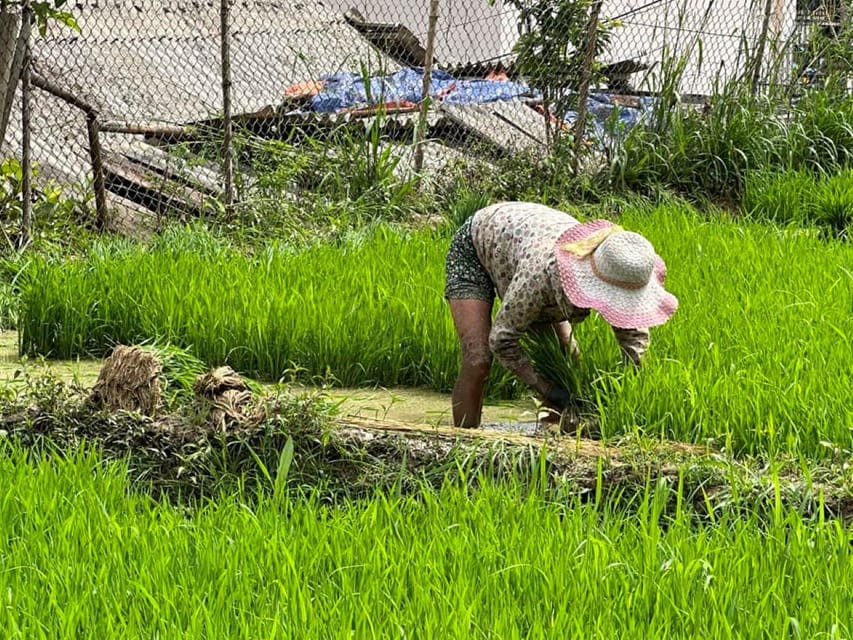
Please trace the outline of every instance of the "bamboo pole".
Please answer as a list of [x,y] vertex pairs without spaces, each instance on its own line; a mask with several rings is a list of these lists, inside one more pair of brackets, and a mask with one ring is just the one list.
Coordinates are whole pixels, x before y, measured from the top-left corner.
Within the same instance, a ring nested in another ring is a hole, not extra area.
[[222,160],[224,183],[224,204],[228,209],[234,204],[234,174],[233,131],[231,93],[232,83],[230,49],[230,0],[221,0],[220,6],[221,76],[223,107],[223,127]]
[[437,23],[439,14],[439,0],[430,0],[430,7],[424,66],[424,72],[421,104],[418,125],[414,133],[414,145],[413,166],[416,176],[421,173],[423,166],[423,143],[428,125],[428,113],[430,105],[431,76],[433,64],[434,50]]
[[93,111],[86,115],[90,158],[93,175],[93,188],[95,197],[96,211],[95,227],[99,231],[105,231],[108,225],[108,209],[106,199],[106,190],[99,131],[99,122],[97,114]]
[[18,241],[19,250],[27,247],[31,241],[32,229],[32,193],[31,136],[30,71],[31,54],[29,41],[32,21],[32,9],[29,0],[24,0],[22,11],[22,39],[24,40],[21,72],[22,102],[21,118],[22,132],[22,205],[21,231]]
[[578,102],[574,133],[573,173],[577,175],[579,171],[579,162],[586,124],[587,104],[595,55],[599,16],[603,0],[594,0],[591,7],[587,31],[586,46],[581,68],[581,76],[578,91]]

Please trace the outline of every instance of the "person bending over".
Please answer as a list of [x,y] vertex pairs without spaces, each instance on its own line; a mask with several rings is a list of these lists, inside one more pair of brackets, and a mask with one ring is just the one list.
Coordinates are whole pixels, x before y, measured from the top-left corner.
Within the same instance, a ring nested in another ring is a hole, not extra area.
[[[581,223],[565,212],[530,202],[504,202],[480,209],[458,229],[447,252],[445,293],[461,348],[461,367],[452,394],[453,421],[457,427],[479,427],[484,393],[493,357],[540,395],[546,406],[560,413],[575,407],[573,395],[538,373],[522,349],[520,339],[527,333],[537,334],[553,326],[563,348],[577,359],[579,352],[571,328],[595,310],[612,327],[625,361],[638,366],[649,343],[649,328],[665,323],[677,309],[678,300],[664,289],[666,267],[648,239],[603,219]],[[492,323],[492,309],[496,295],[502,300]]]

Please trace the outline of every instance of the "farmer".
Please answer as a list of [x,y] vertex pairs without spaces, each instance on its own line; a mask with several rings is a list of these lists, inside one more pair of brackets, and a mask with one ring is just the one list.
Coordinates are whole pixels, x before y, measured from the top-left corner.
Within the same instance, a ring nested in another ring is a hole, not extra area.
[[[571,326],[584,320],[594,309],[612,326],[625,361],[638,365],[649,343],[649,327],[664,324],[677,309],[677,298],[664,290],[665,264],[645,238],[602,219],[581,223],[564,212],[531,202],[507,202],[481,208],[459,228],[451,243],[446,260],[446,295],[462,351],[461,369],[452,392],[453,423],[459,427],[479,427],[484,391],[494,355],[512,373],[540,395],[545,406],[561,413],[576,409],[576,401],[567,389],[561,388],[537,373],[519,343],[525,333],[537,334],[554,327],[564,351],[580,357]],[[496,293],[501,299],[501,305],[492,323],[492,308]]]

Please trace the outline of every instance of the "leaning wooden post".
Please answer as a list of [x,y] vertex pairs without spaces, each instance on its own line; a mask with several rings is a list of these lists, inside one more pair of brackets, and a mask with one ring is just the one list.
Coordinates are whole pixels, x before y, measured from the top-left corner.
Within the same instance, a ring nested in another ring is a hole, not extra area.
[[95,226],[100,231],[106,230],[108,223],[108,213],[100,136],[101,127],[98,110],[92,105],[58,86],[39,75],[30,73],[30,78],[32,86],[59,98],[68,104],[83,111],[86,117],[90,159],[92,167],[92,181],[96,206],[96,215]]
[[100,127],[97,113],[93,111],[86,112],[88,139],[93,178],[93,188],[95,197],[96,211],[95,227],[99,231],[104,231],[108,225],[108,212],[106,196],[105,182],[99,131]]
[[413,167],[416,175],[420,175],[423,165],[423,143],[428,125],[428,113],[431,101],[430,95],[431,89],[431,76],[433,64],[434,48],[439,8],[439,0],[431,0],[430,5],[429,19],[425,55],[422,94],[418,124],[414,133],[414,146]]
[[24,43],[23,59],[21,73],[22,106],[21,111],[22,141],[22,208],[21,231],[18,243],[19,250],[29,246],[32,233],[32,192],[31,135],[30,72],[31,53],[30,46],[30,35],[32,20],[32,9],[29,0],[24,0],[22,8],[22,28]]
[[222,153],[224,184],[224,204],[228,209],[234,204],[234,189],[233,132],[231,94],[232,83],[231,74],[230,45],[230,0],[221,0],[220,6],[221,40],[221,77],[223,108],[223,130]]
[[579,163],[586,124],[587,104],[595,56],[599,16],[603,0],[594,0],[592,5],[587,29],[586,46],[582,63],[580,81],[578,89],[578,102],[574,133],[573,173],[577,175],[579,171]]

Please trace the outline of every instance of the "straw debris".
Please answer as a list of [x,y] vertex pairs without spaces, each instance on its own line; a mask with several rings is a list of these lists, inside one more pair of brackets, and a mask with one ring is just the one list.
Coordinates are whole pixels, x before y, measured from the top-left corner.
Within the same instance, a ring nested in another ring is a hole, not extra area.
[[245,381],[230,367],[222,366],[198,377],[192,387],[200,402],[206,403],[209,410],[209,420],[213,428],[224,433],[228,428],[257,426],[264,420],[265,413],[255,400],[255,396]]

